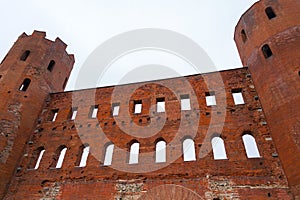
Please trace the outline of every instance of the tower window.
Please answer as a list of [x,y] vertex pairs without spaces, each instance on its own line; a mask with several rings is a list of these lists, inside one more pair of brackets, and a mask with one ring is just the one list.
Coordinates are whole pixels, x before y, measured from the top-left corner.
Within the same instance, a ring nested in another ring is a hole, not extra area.
[[268,44],[266,44],[262,46],[262,51],[265,58],[268,58],[272,56],[273,54]]
[[190,99],[189,94],[184,94],[186,95],[182,95],[180,96],[181,102],[181,110],[191,110]]
[[55,63],[55,61],[53,60],[51,60],[47,68],[50,72],[53,70]]
[[247,37],[246,33],[244,29],[242,29],[241,34],[242,39],[244,43],[247,41]]
[[215,94],[214,92],[205,92],[206,100],[207,107],[208,106],[212,106],[216,105],[216,101]]
[[134,113],[137,114],[141,113],[142,111],[142,100],[137,100],[135,101],[134,102]]
[[26,60],[30,54],[30,51],[28,50],[26,50],[22,55],[20,59],[22,61],[26,61]]
[[53,123],[56,119],[58,114],[59,109],[55,109],[51,111],[51,114],[50,119]]
[[273,9],[271,8],[273,7],[267,7],[265,10],[265,12],[268,17],[268,19],[271,19],[276,17],[276,15]]
[[26,91],[28,88],[30,84],[31,80],[27,78],[25,79],[24,80],[20,87],[19,88],[20,91]]
[[165,98],[158,98],[156,99],[157,107],[157,112],[165,112]]

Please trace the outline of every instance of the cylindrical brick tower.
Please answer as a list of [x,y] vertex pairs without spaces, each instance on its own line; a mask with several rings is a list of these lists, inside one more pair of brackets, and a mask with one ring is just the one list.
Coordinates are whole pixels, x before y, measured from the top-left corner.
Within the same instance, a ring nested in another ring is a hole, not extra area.
[[0,183],[0,200],[3,197],[15,170],[20,170],[23,166],[17,166],[21,157],[27,155],[22,155],[26,141],[33,132],[33,129],[38,121],[38,117],[50,93],[63,91],[66,84],[74,63],[74,56],[66,53],[66,45],[58,37],[54,42],[45,38],[45,32],[34,31],[32,35],[27,35],[24,33],[20,36],[0,65],[0,86],[1,90],[0,103],[0,170],[1,174]]
[[234,37],[243,65],[248,66],[261,101],[271,132],[274,141],[291,189],[296,199],[300,199],[300,114],[300,35],[300,0],[261,0],[253,5],[241,18],[236,28]]

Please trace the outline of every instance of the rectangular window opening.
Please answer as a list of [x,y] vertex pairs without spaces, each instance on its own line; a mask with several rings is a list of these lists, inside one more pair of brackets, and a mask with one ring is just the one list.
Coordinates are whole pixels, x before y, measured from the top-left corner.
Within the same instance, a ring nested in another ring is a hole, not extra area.
[[216,101],[215,92],[205,92],[206,100],[206,105],[209,106],[215,106],[216,105]]
[[157,108],[157,112],[165,112],[165,98],[157,98],[156,100]]
[[118,116],[119,114],[120,107],[120,103],[113,103],[112,106],[112,115],[114,116]]
[[71,114],[72,112],[71,116],[71,120],[75,120],[78,110],[78,109],[79,108],[75,107],[71,109]]
[[58,113],[59,109],[54,109],[51,111],[51,115],[50,119],[52,122],[56,121],[56,120]]
[[137,114],[141,113],[142,111],[142,100],[135,100],[134,103],[134,113]]
[[98,105],[93,105],[92,107],[91,105],[90,112],[90,118],[96,118],[97,117],[98,109]]
[[234,101],[235,105],[238,105],[245,104],[242,93],[242,89],[232,89],[232,94]]
[[186,95],[180,95],[181,105],[181,110],[191,110],[190,98],[189,94],[184,94]]

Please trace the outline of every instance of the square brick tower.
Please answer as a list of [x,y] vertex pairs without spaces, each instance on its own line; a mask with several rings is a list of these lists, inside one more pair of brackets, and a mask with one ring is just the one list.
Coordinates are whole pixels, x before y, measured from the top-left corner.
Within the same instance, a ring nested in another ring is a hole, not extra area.
[[35,125],[39,123],[38,118],[47,99],[49,100],[49,94],[53,92],[58,92],[63,91],[66,84],[74,63],[74,56],[66,53],[66,45],[58,37],[54,42],[45,38],[46,34],[45,32],[34,31],[32,35],[27,35],[24,33],[19,37],[2,62],[0,66],[0,86],[1,90],[0,105],[0,168],[1,173],[0,186],[0,199],[2,198],[15,170],[21,170],[15,168],[23,155],[24,148],[34,130]]

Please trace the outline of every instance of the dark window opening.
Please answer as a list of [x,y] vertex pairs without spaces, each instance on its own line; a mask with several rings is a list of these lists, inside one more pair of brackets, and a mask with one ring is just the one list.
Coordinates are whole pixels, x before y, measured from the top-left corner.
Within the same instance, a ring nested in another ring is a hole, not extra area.
[[75,120],[78,110],[78,107],[72,107],[70,110],[69,114],[68,119]]
[[52,158],[52,162],[51,163],[50,168],[61,168],[63,163],[64,158],[67,148],[65,145],[62,145],[58,147],[55,153]]
[[269,46],[269,45],[266,44],[262,46],[262,51],[265,58],[268,58],[272,56],[273,54]]
[[63,84],[63,88],[64,90],[68,81],[68,78],[66,77]]
[[22,55],[20,59],[20,60],[25,61],[26,61],[26,60],[30,54],[30,51],[28,50],[26,50]]
[[52,109],[49,117],[49,121],[55,122],[54,121],[56,120],[58,113],[59,109],[53,109],[53,111]]
[[55,61],[53,60],[51,60],[47,68],[50,72],[53,70],[55,63]]
[[273,9],[271,8],[273,7],[267,7],[265,10],[265,12],[268,17],[268,19],[271,19],[276,17],[276,15]]
[[42,158],[43,154],[45,150],[44,147],[40,147],[38,148],[34,151],[30,160],[30,162],[28,168],[31,169],[38,169],[40,162]]
[[245,31],[244,28],[241,32],[241,36],[244,43],[247,41],[247,36]]
[[20,91],[26,91],[28,88],[30,84],[31,80],[27,78],[25,79],[24,80],[20,87],[19,88]]

